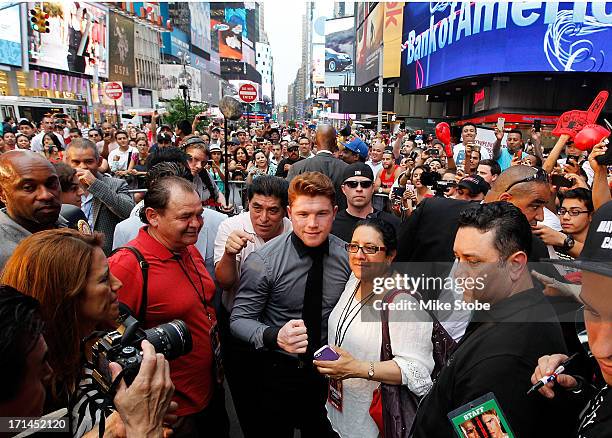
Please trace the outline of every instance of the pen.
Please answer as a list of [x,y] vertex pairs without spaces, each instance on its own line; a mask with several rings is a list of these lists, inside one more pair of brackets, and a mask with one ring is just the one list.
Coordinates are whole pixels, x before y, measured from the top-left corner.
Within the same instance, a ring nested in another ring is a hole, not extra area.
[[543,377],[526,392],[529,394],[539,389],[548,383],[557,379],[558,375],[562,373],[570,362],[572,360],[579,354],[575,353],[560,364],[554,371],[551,375]]

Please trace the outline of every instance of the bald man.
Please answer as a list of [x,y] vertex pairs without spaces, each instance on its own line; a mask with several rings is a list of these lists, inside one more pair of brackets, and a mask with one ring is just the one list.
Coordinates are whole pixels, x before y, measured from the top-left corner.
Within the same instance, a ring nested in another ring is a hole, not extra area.
[[302,173],[314,171],[320,172],[327,176],[333,181],[336,193],[336,197],[339,210],[341,211],[347,207],[346,199],[341,189],[342,187],[344,170],[348,165],[343,161],[333,156],[337,144],[336,139],[337,137],[335,128],[331,125],[323,124],[318,126],[316,133],[315,140],[317,147],[317,153],[314,157],[295,163],[291,168],[286,179],[289,183],[293,178]]
[[0,200],[7,206],[0,210],[0,268],[2,268],[15,249],[19,242],[33,233],[43,230],[66,226],[66,222],[60,215],[61,204],[60,195],[61,190],[58,176],[54,167],[49,161],[39,154],[28,151],[11,151],[0,155]]

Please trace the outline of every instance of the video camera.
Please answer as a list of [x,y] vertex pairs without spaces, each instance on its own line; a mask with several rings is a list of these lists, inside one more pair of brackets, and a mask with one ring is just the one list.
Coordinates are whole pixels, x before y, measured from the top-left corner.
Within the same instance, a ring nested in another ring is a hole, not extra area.
[[453,181],[446,181],[442,180],[442,176],[437,172],[425,171],[421,173],[420,180],[422,184],[426,186],[430,186],[435,193],[435,196],[443,197],[445,192],[447,188],[452,187],[456,187],[457,184]]
[[139,328],[139,322],[127,312],[127,314],[121,313],[120,326],[114,331],[108,333],[97,341],[92,348],[94,370],[91,376],[105,394],[110,392],[113,381],[109,366],[110,362],[116,362],[123,368],[123,378],[127,385],[131,384],[139,371],[143,356],[140,343],[145,339],[151,343],[157,353],[161,353],[169,360],[175,359],[192,351],[192,336],[184,321],[176,319],[170,322],[145,330]]

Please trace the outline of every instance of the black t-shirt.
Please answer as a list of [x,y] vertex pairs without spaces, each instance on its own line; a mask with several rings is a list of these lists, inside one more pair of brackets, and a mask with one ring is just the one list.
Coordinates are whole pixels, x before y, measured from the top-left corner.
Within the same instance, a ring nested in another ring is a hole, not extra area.
[[580,424],[578,429],[577,438],[599,438],[610,437],[612,433],[612,394],[607,384],[596,396],[592,398],[588,405],[582,414],[580,420]]
[[566,352],[566,346],[553,310],[539,289],[530,289],[510,297],[492,306],[489,312],[478,311],[478,319],[472,319],[459,345],[440,373],[436,382],[419,406],[414,429],[416,438],[446,438],[456,436],[446,414],[488,393],[493,392],[515,435],[519,437],[559,437],[570,436],[577,426],[578,406],[569,402],[569,395],[559,390],[554,399],[548,399],[538,394],[525,394],[531,386],[531,376],[541,356]]
[[303,160],[305,158],[300,157],[296,160],[292,160],[288,158],[285,158],[279,162],[275,176],[286,178],[288,174],[288,171],[285,171],[284,168],[285,164],[289,164],[292,165],[299,161]]
[[[346,210],[338,212],[333,223],[331,234],[335,235],[346,242],[350,242],[352,237],[354,227],[362,218],[350,215]],[[371,218],[378,218],[387,222],[393,226],[397,236],[401,223],[400,219],[392,214],[379,210],[375,210],[366,217]]]

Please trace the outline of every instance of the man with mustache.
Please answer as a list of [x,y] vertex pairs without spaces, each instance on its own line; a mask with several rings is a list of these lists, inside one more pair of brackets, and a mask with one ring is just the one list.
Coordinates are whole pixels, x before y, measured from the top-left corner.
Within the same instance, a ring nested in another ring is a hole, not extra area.
[[66,221],[60,215],[61,204],[60,197],[61,190],[58,176],[52,164],[41,155],[30,151],[11,151],[0,155],[0,201],[6,206],[0,210],[0,267],[1,269],[20,241],[36,232],[53,228],[66,226]]

